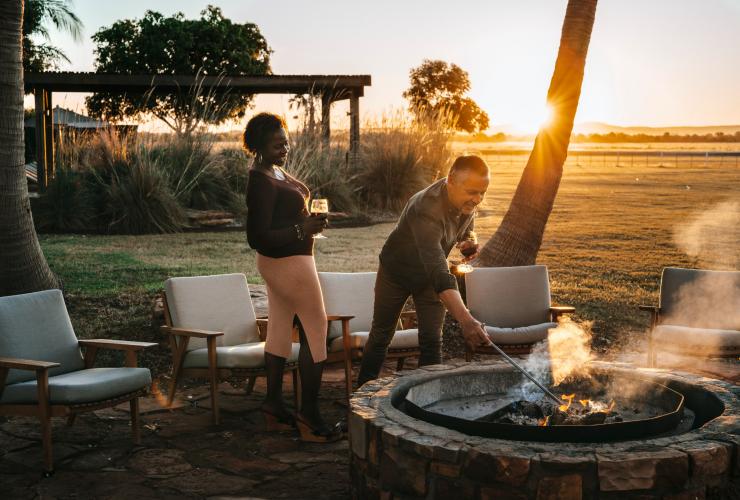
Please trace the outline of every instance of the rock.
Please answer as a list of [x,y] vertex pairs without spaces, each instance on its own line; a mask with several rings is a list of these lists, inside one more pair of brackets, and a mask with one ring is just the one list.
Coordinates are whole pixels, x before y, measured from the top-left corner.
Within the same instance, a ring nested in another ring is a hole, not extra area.
[[384,451],[380,461],[380,481],[382,490],[388,490],[404,494],[419,496],[425,496],[427,488],[426,481],[426,475],[427,461],[408,454],[394,448],[391,448]]
[[156,487],[161,487],[170,488],[191,495],[196,495],[200,497],[208,497],[216,495],[233,494],[250,491],[259,482],[238,476],[223,474],[211,469],[195,469],[188,473],[167,479],[158,483]]
[[128,462],[128,467],[133,470],[142,473],[148,477],[155,478],[165,478],[178,475],[192,470],[194,468],[184,458],[185,452],[181,450],[169,449],[145,449],[135,454]]
[[688,454],[669,448],[657,449],[649,451],[637,451],[606,453],[597,453],[599,487],[601,491],[623,491],[647,489],[659,487],[682,487],[688,478]]
[[580,474],[571,474],[569,475],[554,477],[545,477],[539,482],[537,490],[537,500],[580,500],[583,496],[582,485],[583,481]]

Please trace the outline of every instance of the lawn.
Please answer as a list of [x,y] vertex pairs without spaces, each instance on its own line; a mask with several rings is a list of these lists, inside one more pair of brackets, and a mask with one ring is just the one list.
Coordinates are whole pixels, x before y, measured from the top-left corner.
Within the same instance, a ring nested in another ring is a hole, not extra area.
[[[692,168],[655,158],[647,165],[644,160],[615,166],[615,158],[586,160],[573,158],[568,161],[538,260],[549,267],[554,303],[577,306],[579,319],[593,321],[594,347],[603,352],[626,348],[639,348],[648,319],[636,310],[639,303],[656,303],[661,269],[666,266],[739,268],[740,172],[731,162],[696,163]],[[72,319],[80,337],[104,336],[161,340],[152,324],[152,305],[166,277],[243,271],[251,284],[261,282],[255,267],[255,252],[247,247],[244,232],[209,232],[143,236],[41,235],[41,243],[50,265],[63,281]],[[329,239],[317,241],[316,258],[319,270],[350,271],[371,271],[376,269],[378,252],[394,224],[386,223],[359,228],[330,229],[325,233]],[[496,156],[483,152],[492,168],[492,184],[476,223],[480,239],[484,242],[495,230],[509,204],[527,156]],[[698,217],[709,210],[701,230],[691,233],[702,252],[689,256],[684,249],[689,242],[678,242],[676,236],[692,226]],[[167,361],[154,355],[144,362],[163,370]],[[719,205],[723,210],[710,212]]]

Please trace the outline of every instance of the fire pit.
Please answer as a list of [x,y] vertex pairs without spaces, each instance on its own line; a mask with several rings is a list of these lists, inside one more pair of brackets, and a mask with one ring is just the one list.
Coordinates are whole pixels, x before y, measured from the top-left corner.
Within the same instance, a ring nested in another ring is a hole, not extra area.
[[[544,400],[534,402],[512,399],[508,394],[510,387],[515,387],[520,376],[514,371],[509,378],[497,372],[485,371],[435,378],[394,393],[393,405],[408,415],[436,425],[459,431],[470,435],[517,440],[567,442],[594,442],[632,439],[673,431],[683,422],[682,428],[690,428],[694,422],[694,414],[689,410],[684,419],[684,398],[682,394],[661,384],[625,375],[611,376],[607,370],[593,373],[592,379],[575,381],[559,388],[563,394],[563,404],[558,406]],[[619,401],[614,393],[622,392],[622,387],[631,387]],[[593,400],[597,397],[611,401],[608,407]],[[573,404],[576,394],[589,397]]]
[[731,490],[740,478],[739,389],[731,384],[683,373],[630,368],[619,364],[592,363],[593,382],[586,387],[576,380],[574,387],[561,387],[577,394],[564,400],[565,412],[536,401],[535,410],[510,390],[522,384],[521,374],[501,362],[426,367],[403,376],[368,383],[352,398],[350,421],[353,492],[357,498],[374,498],[388,493],[406,498],[624,498],[635,494],[643,498],[703,498]]

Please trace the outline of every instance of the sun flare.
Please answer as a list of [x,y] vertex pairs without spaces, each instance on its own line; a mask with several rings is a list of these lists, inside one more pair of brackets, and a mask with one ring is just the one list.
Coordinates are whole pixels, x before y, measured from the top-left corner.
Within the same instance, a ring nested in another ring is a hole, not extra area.
[[545,105],[541,108],[536,110],[532,110],[529,114],[521,116],[519,120],[515,124],[515,128],[521,132],[530,133],[537,133],[542,128],[549,126],[552,122],[554,114],[552,106],[548,105]]

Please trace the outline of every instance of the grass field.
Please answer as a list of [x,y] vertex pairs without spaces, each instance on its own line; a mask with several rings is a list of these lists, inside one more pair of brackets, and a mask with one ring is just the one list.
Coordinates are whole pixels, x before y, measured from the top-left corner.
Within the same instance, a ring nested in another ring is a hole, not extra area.
[[[588,162],[574,157],[568,161],[538,261],[549,266],[554,303],[577,306],[579,320],[593,320],[594,346],[601,351],[612,351],[622,347],[639,348],[648,319],[636,310],[638,303],[656,303],[661,268],[668,266],[738,268],[740,233],[740,170],[726,160],[723,164],[713,161],[690,168],[652,158],[649,163],[615,165],[615,158]],[[148,236],[41,235],[41,244],[53,270],[62,278],[74,323],[80,337],[103,335],[121,338],[159,339],[151,323],[152,302],[167,277],[228,272],[245,272],[251,283],[259,283],[253,251],[247,247],[243,232],[214,232]],[[316,260],[319,270],[354,271],[376,270],[378,251],[393,226],[392,222],[359,228],[331,229],[326,232],[328,239],[317,242]],[[477,229],[482,243],[494,232],[509,204],[527,156],[495,156],[484,153],[492,169],[492,184],[478,218]],[[697,255],[688,255],[674,235],[691,226],[700,215],[720,205],[724,211],[707,219],[695,236],[712,238]]]

